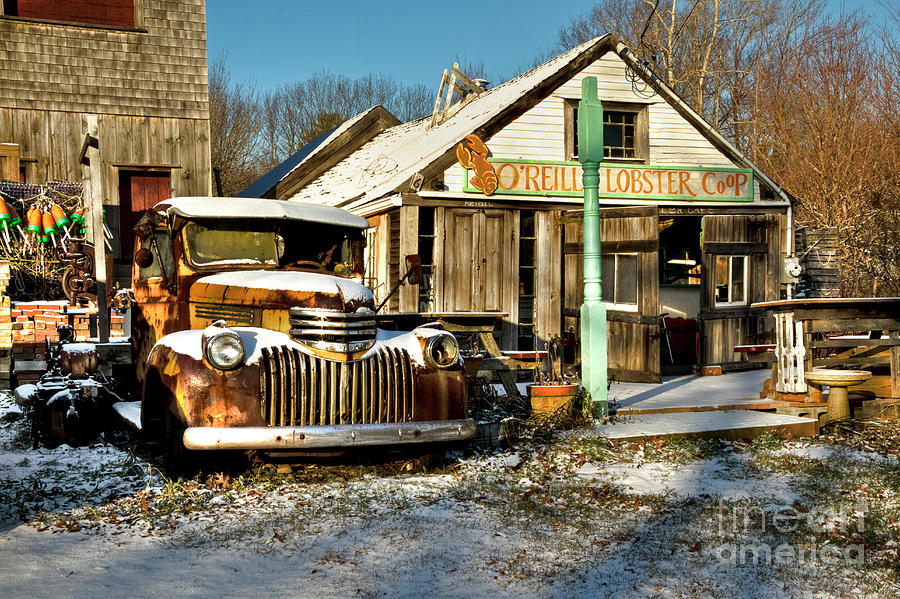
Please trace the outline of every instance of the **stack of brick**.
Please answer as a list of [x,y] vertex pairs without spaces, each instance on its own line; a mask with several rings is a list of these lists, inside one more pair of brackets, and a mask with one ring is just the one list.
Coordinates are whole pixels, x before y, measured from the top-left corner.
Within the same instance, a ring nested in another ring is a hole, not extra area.
[[0,388],[7,388],[9,384],[11,365],[12,341],[12,323],[10,298],[5,294],[10,280],[10,267],[8,261],[0,261]]
[[[36,381],[46,370],[46,339],[53,343],[58,339],[57,327],[66,324],[73,326],[77,341],[84,341],[90,337],[90,320],[91,314],[89,310],[71,308],[66,301],[13,302],[10,313],[11,323],[13,368],[17,385]],[[124,317],[113,313],[111,317],[110,337],[123,337]]]

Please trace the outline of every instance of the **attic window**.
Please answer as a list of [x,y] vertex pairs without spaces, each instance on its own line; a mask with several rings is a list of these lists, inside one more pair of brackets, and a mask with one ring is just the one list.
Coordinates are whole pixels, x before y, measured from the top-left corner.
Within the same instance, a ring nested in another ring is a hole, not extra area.
[[[649,138],[648,109],[647,105],[612,102],[602,102],[604,123],[604,159],[608,161],[649,164]],[[565,104],[565,131],[566,139],[565,150],[565,160],[578,160],[577,120],[578,116],[578,99],[566,99]]]
[[2,16],[18,17],[23,19],[104,27],[125,28],[135,28],[135,0],[67,0],[63,2],[52,0],[2,0]]

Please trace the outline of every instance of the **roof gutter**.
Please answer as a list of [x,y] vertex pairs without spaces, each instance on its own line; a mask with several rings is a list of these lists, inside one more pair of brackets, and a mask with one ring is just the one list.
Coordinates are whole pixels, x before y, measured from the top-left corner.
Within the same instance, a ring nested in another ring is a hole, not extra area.
[[636,57],[626,45],[619,41],[615,46],[616,53],[661,95],[675,107],[677,111],[694,123],[708,138],[726,150],[732,155],[732,159],[743,167],[752,170],[757,179],[762,181],[768,187],[781,199],[790,205],[795,201],[787,192],[770,178],[757,166],[711,125],[673,90],[666,83],[660,79]]

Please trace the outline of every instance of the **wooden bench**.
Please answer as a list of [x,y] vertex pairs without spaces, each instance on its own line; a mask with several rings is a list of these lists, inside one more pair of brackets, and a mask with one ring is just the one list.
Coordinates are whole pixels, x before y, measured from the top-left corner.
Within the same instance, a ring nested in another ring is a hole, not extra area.
[[751,344],[749,345],[738,345],[734,346],[733,351],[737,353],[747,353],[751,362],[757,362],[770,363],[774,361],[775,344]]

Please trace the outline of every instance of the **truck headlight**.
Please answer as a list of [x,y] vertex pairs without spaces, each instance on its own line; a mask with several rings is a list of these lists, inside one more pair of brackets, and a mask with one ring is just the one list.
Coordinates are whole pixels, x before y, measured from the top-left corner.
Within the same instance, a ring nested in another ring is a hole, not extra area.
[[231,370],[236,368],[241,364],[245,354],[244,345],[239,335],[232,331],[224,331],[209,338],[206,345],[205,354],[208,361],[214,366],[222,370]]
[[424,354],[427,362],[433,366],[440,368],[448,368],[457,362],[459,351],[458,343],[454,336],[450,334],[441,334],[430,337],[426,342]]

